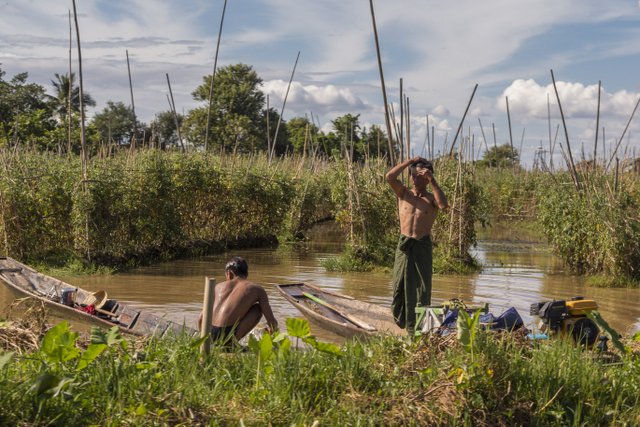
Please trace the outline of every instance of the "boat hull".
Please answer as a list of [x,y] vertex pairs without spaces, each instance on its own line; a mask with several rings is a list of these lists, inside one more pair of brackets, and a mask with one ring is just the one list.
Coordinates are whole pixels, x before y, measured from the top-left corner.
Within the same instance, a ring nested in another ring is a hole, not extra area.
[[359,337],[364,338],[379,335],[406,335],[406,331],[398,327],[393,320],[390,309],[373,304],[360,301],[348,296],[324,290],[316,286],[305,283],[275,285],[283,297],[298,309],[312,324],[347,338]]

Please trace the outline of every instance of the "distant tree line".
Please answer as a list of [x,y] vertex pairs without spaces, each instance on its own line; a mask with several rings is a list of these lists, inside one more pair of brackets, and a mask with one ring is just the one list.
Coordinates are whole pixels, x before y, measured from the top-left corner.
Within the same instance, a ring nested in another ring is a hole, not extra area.
[[[175,149],[184,146],[190,149],[203,150],[207,139],[207,150],[232,153],[271,152],[276,155],[291,153],[314,153],[330,157],[339,156],[359,160],[366,156],[381,157],[388,155],[387,135],[379,126],[364,127],[360,124],[359,115],[346,114],[332,120],[332,131],[324,132],[308,117],[294,117],[285,122],[274,108],[267,108],[265,94],[261,91],[262,80],[251,66],[244,64],[234,64],[219,69],[215,75],[210,110],[209,97],[212,75],[203,76],[202,84],[193,89],[192,96],[201,105],[183,114],[175,114],[170,111],[159,111],[149,124],[137,120],[131,107],[122,102],[109,100],[104,108],[93,115],[86,126],[86,139],[89,149],[95,152],[101,146],[153,146],[165,149]],[[51,82],[52,94],[41,85],[28,81],[28,73],[24,72],[9,78],[0,67],[0,146],[27,145],[43,150],[65,152],[80,152],[80,96],[76,76],[56,73]],[[85,106],[96,107],[96,101],[86,92],[82,101]]]

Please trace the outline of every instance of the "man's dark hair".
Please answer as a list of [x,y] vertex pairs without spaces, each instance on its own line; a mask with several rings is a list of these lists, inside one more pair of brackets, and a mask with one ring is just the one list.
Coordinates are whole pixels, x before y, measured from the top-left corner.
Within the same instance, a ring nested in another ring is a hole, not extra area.
[[416,168],[418,167],[427,169],[433,173],[434,171],[433,164],[429,161],[425,159],[421,159],[411,164],[411,167]]
[[230,260],[229,260],[225,266],[225,271],[230,271],[239,277],[246,278],[248,277],[248,265],[245,259],[241,257],[234,257]]

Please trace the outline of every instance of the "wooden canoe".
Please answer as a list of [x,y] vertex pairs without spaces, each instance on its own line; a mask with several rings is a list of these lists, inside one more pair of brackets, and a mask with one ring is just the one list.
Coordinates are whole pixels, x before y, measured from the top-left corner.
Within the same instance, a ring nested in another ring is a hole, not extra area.
[[393,320],[390,308],[359,301],[351,297],[328,291],[307,283],[298,283],[294,284],[281,284],[275,285],[279,292],[291,303],[312,323],[346,338],[357,337],[367,337],[375,335],[406,335],[406,331],[398,327]]
[[[111,310],[101,310],[94,314],[82,310],[84,301],[91,301],[94,293],[81,289],[41,273],[9,257],[0,257],[0,281],[18,298],[28,297],[43,302],[53,315],[64,319],[80,321],[105,328],[116,326],[125,334],[141,336],[163,336],[185,333],[191,336],[197,336],[197,331],[182,324],[176,323],[150,313],[145,313],[133,307],[110,300]],[[61,296],[64,290],[76,290],[76,304],[70,306],[61,303]]]

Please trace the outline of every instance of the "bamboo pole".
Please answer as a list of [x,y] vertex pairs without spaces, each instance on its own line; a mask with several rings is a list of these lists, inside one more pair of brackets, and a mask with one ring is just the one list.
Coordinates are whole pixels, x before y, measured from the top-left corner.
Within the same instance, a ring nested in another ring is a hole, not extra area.
[[[515,157],[515,154],[513,142],[512,129],[509,104],[508,98],[506,95],[505,99],[506,103],[507,116],[508,120],[509,138],[512,154],[512,163]],[[515,164],[512,164],[513,168],[515,168]]]
[[134,124],[132,140],[130,142],[130,146],[133,147],[137,133],[137,116],[136,116],[134,99],[132,81],[128,51],[126,49],[126,54],[128,73],[129,83],[130,89],[131,103],[134,121]]
[[464,113],[460,123],[453,141],[449,152],[449,156],[453,156],[453,151],[456,144],[456,141],[458,137],[464,123],[464,121],[475,94],[478,87],[477,83],[474,88]]
[[[204,338],[210,335],[213,316],[213,307],[215,294],[214,291],[216,283],[216,278],[205,277],[205,281],[202,322],[200,325],[200,337]],[[211,344],[211,339],[205,339],[201,346],[201,354],[204,356],[209,356]]]
[[298,52],[290,78],[288,85],[287,90],[284,97],[280,115],[278,119],[271,152],[269,156],[269,164],[271,163],[272,159],[275,154],[275,147],[277,142],[277,138],[285,107],[288,96],[292,82],[299,59],[300,55],[300,50]]
[[[222,14],[219,29],[213,68],[209,91],[208,103],[207,116],[205,139],[205,153],[208,149],[209,131],[211,114],[214,83],[216,73],[220,42],[222,33],[225,14],[227,4],[227,0],[224,1]],[[267,112],[268,115],[268,109]]]
[[166,73],[166,77],[170,96],[169,102],[171,110],[173,114],[175,124],[178,138],[181,145],[181,149],[184,153],[185,147],[181,135],[180,127],[176,110],[175,105],[174,99],[170,82],[169,75],[170,74]]
[[485,134],[483,127],[483,125],[480,118],[478,118],[478,120],[481,131],[482,134],[485,147],[485,149],[488,153],[489,150]]
[[567,150],[570,163],[571,174],[577,191],[580,191],[580,185],[577,174],[572,154],[571,149],[568,132],[560,99],[556,84],[554,74],[552,69],[551,71],[551,75],[555,93],[557,99],[562,121],[566,139],[567,146]]
[[392,130],[389,111],[389,106],[387,98],[384,76],[379,43],[379,39],[377,29],[374,10],[373,0],[370,0],[370,8],[376,48],[378,65],[384,104],[385,108],[385,122],[387,130],[388,147],[389,153],[389,158],[392,165],[395,165],[396,161],[395,154],[393,148]]
[[599,125],[600,117],[601,95],[601,80],[599,80],[598,89],[597,113],[596,120],[595,138],[593,162],[594,170],[595,172],[595,168],[597,165],[597,147],[598,143]]
[[267,146],[267,153],[268,155],[271,151],[270,140],[270,112],[269,99],[269,95],[267,95],[266,98],[266,116]]
[[71,11],[68,9],[69,35],[68,65],[69,66],[68,81],[68,99],[67,106],[68,134],[68,138],[67,155],[70,155],[72,151],[72,97],[73,93],[72,78],[72,34]]
[[552,147],[551,126],[550,100],[549,93],[547,93],[547,99],[548,121],[548,126],[549,148],[549,152],[550,154],[549,167],[552,172],[554,170],[553,159],[554,151],[554,147]]
[[[399,93],[400,113],[399,124],[400,122],[399,134],[399,138],[402,142],[403,148],[405,144],[404,131],[405,122],[404,121],[405,118],[404,116],[405,108],[404,110],[405,102],[403,90],[403,78],[400,78],[399,83]],[[406,156],[408,160],[411,156]]]
[[86,150],[85,127],[85,117],[83,95],[83,74],[82,67],[81,44],[79,25],[77,16],[76,1],[72,0],[76,33],[78,55],[79,75],[79,99],[81,122],[81,154],[82,176],[82,180],[87,180],[87,155]]
[[605,171],[606,172],[617,153],[617,151],[626,133],[640,103],[640,98],[639,98],[627,123],[622,134],[617,143],[612,153],[611,153],[609,161],[606,166]]

